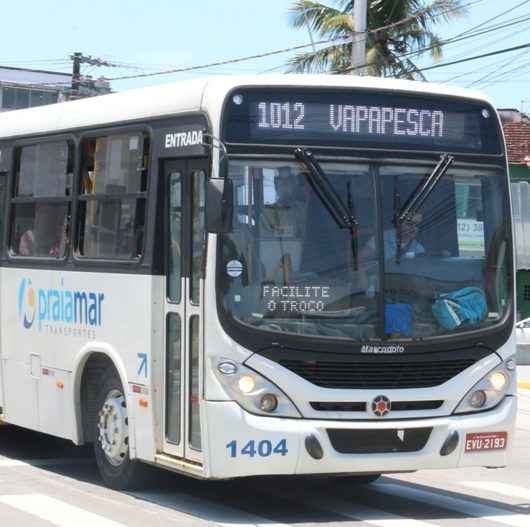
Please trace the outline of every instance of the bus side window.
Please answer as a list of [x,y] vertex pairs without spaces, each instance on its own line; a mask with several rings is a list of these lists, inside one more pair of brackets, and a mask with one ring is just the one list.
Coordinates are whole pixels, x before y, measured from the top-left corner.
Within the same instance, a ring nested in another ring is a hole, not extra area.
[[6,208],[5,207],[7,191],[7,174],[0,172],[0,257],[3,255],[4,243],[5,212]]
[[128,134],[111,135],[86,139],[82,144],[82,156],[79,189],[79,212],[77,254],[79,257],[121,259],[138,259],[143,252],[147,180],[147,163],[149,152],[149,140],[145,134],[138,132]]
[[41,143],[22,147],[16,150],[16,163],[11,232],[11,253],[16,256],[29,257],[64,258],[69,242],[69,224],[71,204],[71,185],[73,169],[74,147],[72,143],[67,141]]
[[480,178],[465,180],[455,183],[455,193],[457,218],[458,247],[460,256],[475,257],[484,257],[486,252],[485,239],[484,220],[482,196],[482,186]]

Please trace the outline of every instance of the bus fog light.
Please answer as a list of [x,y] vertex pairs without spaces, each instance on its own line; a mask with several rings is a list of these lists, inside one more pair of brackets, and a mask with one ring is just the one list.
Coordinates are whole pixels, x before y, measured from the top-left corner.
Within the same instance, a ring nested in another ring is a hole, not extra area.
[[256,386],[256,382],[254,378],[250,375],[243,375],[239,380],[238,384],[239,388],[242,392],[246,394],[250,393],[254,390]]
[[275,411],[278,406],[278,399],[274,394],[268,393],[261,397],[260,403],[260,407],[262,411],[270,413]]
[[487,400],[487,396],[485,392],[482,390],[477,390],[470,395],[469,400],[469,404],[474,408],[482,408],[485,404]]
[[318,460],[322,459],[324,454],[322,446],[317,438],[312,434],[307,436],[305,440],[305,445],[306,449],[309,454],[313,459]]
[[507,382],[507,378],[505,374],[501,371],[497,371],[490,375],[489,379],[493,388],[497,391],[498,391],[502,390],[505,386]]
[[459,435],[457,431],[453,431],[446,439],[440,451],[440,456],[447,456],[451,454],[456,448],[458,444],[459,440]]

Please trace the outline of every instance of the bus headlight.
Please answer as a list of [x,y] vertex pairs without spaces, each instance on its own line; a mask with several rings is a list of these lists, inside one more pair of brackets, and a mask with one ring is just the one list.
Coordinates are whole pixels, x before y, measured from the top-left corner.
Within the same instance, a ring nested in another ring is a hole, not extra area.
[[494,407],[502,401],[511,385],[513,368],[511,366],[513,359],[511,358],[495,368],[476,384],[464,397],[457,407],[454,413],[465,413],[486,410]]
[[270,416],[299,418],[302,416],[294,404],[283,391],[270,381],[258,373],[242,364],[224,358],[214,360],[214,371],[216,376],[231,397],[244,409],[251,413]]

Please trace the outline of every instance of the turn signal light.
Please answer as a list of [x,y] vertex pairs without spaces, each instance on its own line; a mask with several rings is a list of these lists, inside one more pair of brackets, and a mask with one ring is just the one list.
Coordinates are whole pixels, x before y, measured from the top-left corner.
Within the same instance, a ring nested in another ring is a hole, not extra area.
[[487,398],[486,392],[482,390],[478,390],[474,392],[470,396],[469,400],[469,404],[474,408],[480,408],[484,406],[486,402]]
[[268,393],[263,395],[260,401],[260,407],[262,411],[269,413],[274,412],[278,406],[278,399],[274,394]]

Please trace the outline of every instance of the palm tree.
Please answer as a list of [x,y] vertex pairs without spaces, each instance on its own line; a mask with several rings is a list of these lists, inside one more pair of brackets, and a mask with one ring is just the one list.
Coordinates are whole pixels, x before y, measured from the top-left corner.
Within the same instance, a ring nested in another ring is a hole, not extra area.
[[[428,52],[437,61],[442,55],[442,47],[440,39],[432,30],[433,25],[460,17],[466,13],[466,9],[461,0],[368,0],[368,13],[366,43],[366,74],[380,76],[392,76],[404,78],[425,80],[412,58]],[[332,42],[315,51],[298,54],[288,61],[289,71],[301,73],[319,73],[323,72],[336,73],[351,71],[351,36],[354,31],[352,13],[354,0],[333,0],[335,6],[329,6],[317,1],[309,0],[296,0],[290,10],[291,25],[297,28],[308,27],[319,34],[322,40],[333,39],[345,39]],[[379,28],[387,28],[377,31],[373,31]]]

